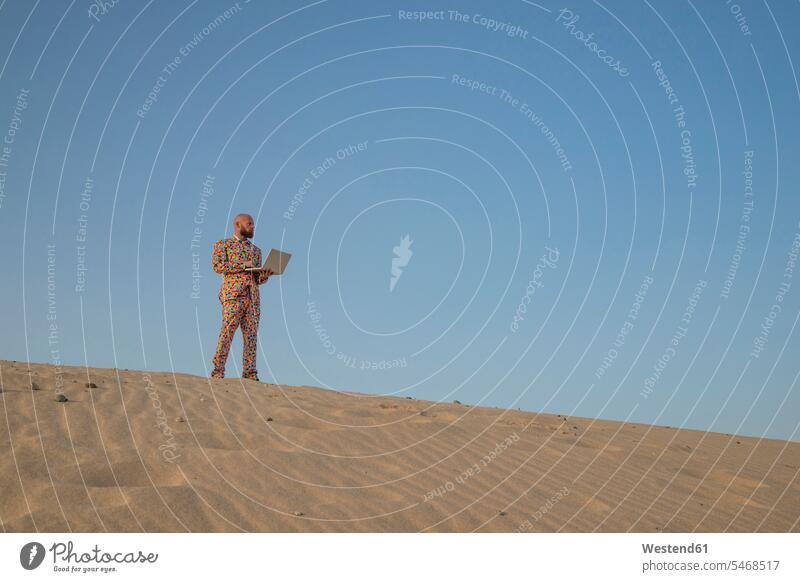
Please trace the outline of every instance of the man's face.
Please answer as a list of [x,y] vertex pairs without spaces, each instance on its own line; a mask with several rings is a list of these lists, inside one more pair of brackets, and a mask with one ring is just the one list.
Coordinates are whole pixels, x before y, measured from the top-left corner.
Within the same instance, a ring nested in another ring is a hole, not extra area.
[[238,226],[240,235],[244,237],[249,239],[253,237],[254,233],[254,225],[252,217],[248,215],[244,215],[237,217]]

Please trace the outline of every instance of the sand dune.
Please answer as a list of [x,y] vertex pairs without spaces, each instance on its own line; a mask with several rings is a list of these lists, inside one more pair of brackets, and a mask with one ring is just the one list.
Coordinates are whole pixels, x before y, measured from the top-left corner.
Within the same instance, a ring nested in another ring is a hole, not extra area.
[[0,523],[4,531],[719,531],[800,531],[800,443],[716,433],[424,401],[400,397],[377,397],[305,387],[280,386],[237,379],[213,380],[192,375],[73,367],[60,368],[66,402],[56,401],[56,369],[49,365],[0,361]]

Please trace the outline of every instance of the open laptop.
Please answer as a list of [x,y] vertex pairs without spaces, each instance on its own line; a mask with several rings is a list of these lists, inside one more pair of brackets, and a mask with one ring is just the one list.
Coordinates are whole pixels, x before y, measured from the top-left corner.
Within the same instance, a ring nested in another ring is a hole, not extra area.
[[282,274],[292,255],[276,249],[271,249],[263,266],[245,269],[248,271],[254,272],[271,270],[274,275],[278,275]]

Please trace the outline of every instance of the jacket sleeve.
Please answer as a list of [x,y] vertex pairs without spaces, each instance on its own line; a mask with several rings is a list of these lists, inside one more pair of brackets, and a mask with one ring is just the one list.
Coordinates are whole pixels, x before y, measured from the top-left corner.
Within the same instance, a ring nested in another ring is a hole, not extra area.
[[224,275],[235,273],[241,271],[239,267],[231,263],[228,259],[226,248],[223,240],[216,242],[213,249],[212,258],[212,268],[216,273]]
[[[261,250],[257,247],[256,258],[256,263],[259,265],[263,266]],[[266,279],[262,280],[259,273],[256,277],[256,282],[260,285],[264,284],[266,281]]]

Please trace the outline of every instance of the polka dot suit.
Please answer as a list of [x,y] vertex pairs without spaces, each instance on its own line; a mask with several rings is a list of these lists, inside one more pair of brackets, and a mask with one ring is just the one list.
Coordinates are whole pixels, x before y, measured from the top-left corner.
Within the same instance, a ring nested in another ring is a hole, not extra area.
[[232,341],[237,328],[241,327],[243,339],[243,356],[242,377],[246,378],[257,379],[256,359],[257,355],[257,335],[260,313],[259,279],[257,274],[245,270],[244,263],[251,261],[256,265],[261,265],[261,250],[247,239],[239,240],[235,236],[215,243],[212,255],[212,265],[215,272],[223,275],[223,281],[218,295],[222,306],[222,323],[215,354],[212,361],[213,366],[212,377],[224,378],[226,362]]

